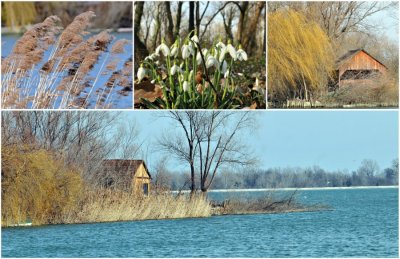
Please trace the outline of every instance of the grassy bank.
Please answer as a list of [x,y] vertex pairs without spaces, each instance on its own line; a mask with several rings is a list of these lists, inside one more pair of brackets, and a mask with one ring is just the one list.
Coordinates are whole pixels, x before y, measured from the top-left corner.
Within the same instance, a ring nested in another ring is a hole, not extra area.
[[93,191],[87,192],[79,203],[75,211],[66,215],[63,219],[63,223],[86,223],[99,222],[122,221],[138,220],[161,219],[171,219],[197,217],[207,217],[211,215],[211,207],[208,201],[199,194],[191,198],[183,196],[179,196],[175,197],[169,194],[156,194],[146,197],[136,195],[121,191],[109,190],[102,190],[100,191]]
[[[106,189],[99,190],[85,190],[82,194],[74,207],[67,211],[64,210],[61,214],[53,217],[43,218],[30,218],[33,226],[52,224],[68,224],[91,223],[144,220],[170,219],[189,218],[197,218],[224,215],[253,214],[266,213],[283,213],[313,211],[327,209],[327,206],[306,206],[296,201],[295,192],[291,193],[289,196],[278,199],[271,194],[262,198],[243,200],[235,198],[221,202],[209,201],[203,194],[197,194],[191,197],[188,195],[174,195],[170,193],[153,194],[147,197],[136,195],[121,191]],[[6,218],[2,217],[2,227],[20,226],[26,220]]]

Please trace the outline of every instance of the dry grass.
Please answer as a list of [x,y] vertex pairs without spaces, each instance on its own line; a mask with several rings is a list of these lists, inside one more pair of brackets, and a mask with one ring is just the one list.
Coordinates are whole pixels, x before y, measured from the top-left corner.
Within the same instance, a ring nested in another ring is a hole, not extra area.
[[209,202],[199,194],[191,198],[179,195],[175,197],[171,194],[156,194],[146,197],[134,195],[126,192],[113,190],[99,190],[97,191],[88,191],[84,193],[76,209],[63,216],[63,223],[81,223],[102,222],[121,221],[138,220],[161,219],[171,219],[195,217],[207,217],[211,215],[211,206]]
[[[59,25],[62,21],[56,16],[50,16],[43,22],[35,25],[24,34],[16,43],[10,55],[2,60],[2,91],[1,102],[2,108],[87,108],[91,102],[95,108],[109,108],[115,96],[112,91],[119,85],[124,93],[132,90],[132,59],[127,59],[120,70],[115,71],[119,61],[116,55],[122,53],[125,45],[130,42],[126,40],[119,40],[113,43],[114,37],[106,30],[87,39],[83,38],[89,34],[86,30],[95,14],[89,11],[79,15],[63,30]],[[107,83],[96,91],[92,91],[101,76],[108,76]],[[103,62],[99,63],[100,57],[104,57]],[[46,52],[50,54],[44,59]],[[95,66],[100,67],[95,70]]]
[[300,203],[296,200],[296,191],[285,197],[277,198],[271,193],[263,197],[256,199],[231,199],[218,204],[219,203],[213,204],[213,215],[222,215],[245,214],[274,213],[302,212],[314,211],[323,209],[327,209],[328,207],[321,205],[313,205],[307,206]]
[[374,80],[366,81],[362,83],[355,83],[344,86],[331,93],[327,93],[326,95],[321,98],[321,102],[327,106],[359,105],[370,106],[372,107],[377,106],[398,106],[398,82],[395,80],[388,77],[383,77]]

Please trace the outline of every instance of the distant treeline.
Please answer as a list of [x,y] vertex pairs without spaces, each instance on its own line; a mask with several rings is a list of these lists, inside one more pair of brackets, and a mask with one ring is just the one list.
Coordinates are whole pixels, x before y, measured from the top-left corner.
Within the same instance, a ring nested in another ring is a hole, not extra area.
[[[211,189],[231,189],[254,188],[280,188],[325,187],[339,187],[362,186],[377,186],[398,185],[398,159],[394,159],[391,166],[380,170],[375,160],[362,160],[361,166],[354,172],[338,171],[331,171],[325,170],[317,166],[306,168],[273,168],[265,170],[257,169],[252,169],[248,171],[232,172],[224,171],[216,176]],[[174,190],[188,189],[189,187],[187,180],[189,176],[188,174],[174,173],[163,170],[156,175],[155,180],[155,184],[167,186]]]

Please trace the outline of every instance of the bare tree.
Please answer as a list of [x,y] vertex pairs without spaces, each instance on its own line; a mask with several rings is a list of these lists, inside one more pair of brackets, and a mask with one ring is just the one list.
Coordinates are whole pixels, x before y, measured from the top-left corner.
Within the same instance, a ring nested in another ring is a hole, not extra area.
[[[2,146],[13,146],[18,147],[29,146],[33,149],[42,149],[51,151],[64,161],[66,165],[80,168],[82,172],[82,177],[89,182],[95,182],[96,173],[102,161],[106,158],[114,156],[130,158],[137,155],[141,145],[137,140],[138,133],[134,122],[128,125],[119,120],[119,112],[77,112],[71,111],[65,112],[43,111],[17,111],[15,112],[2,112]],[[119,130],[115,131],[113,129],[118,127],[120,125]]]
[[378,26],[371,23],[368,18],[379,12],[393,8],[397,8],[397,2],[382,2],[376,1],[372,2],[362,1],[334,2],[324,1],[322,2],[307,3],[306,7],[305,7],[309,17],[311,17],[319,22],[330,38],[337,40],[352,32],[362,32],[368,34],[376,29]]
[[254,121],[251,113],[244,112],[198,111],[186,111],[184,112],[172,111],[165,115],[159,115],[171,119],[181,131],[173,135],[166,135],[158,142],[164,152],[174,155],[180,161],[189,164],[191,176],[191,189],[192,195],[196,190],[196,174],[200,175],[199,176],[201,192],[207,192],[220,168],[226,166],[240,165],[244,166],[252,164],[256,161],[249,155],[248,148],[241,140],[240,135],[243,131],[251,126]]
[[233,40],[233,34],[232,30],[233,20],[235,17],[234,6],[230,6],[229,8],[225,8],[228,10],[222,10],[221,13],[223,20],[226,36],[226,41],[231,40]]

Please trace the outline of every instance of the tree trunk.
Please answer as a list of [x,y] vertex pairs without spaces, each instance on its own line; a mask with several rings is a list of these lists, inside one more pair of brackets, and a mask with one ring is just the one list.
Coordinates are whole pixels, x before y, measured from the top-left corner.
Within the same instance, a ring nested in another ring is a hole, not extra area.
[[182,8],[183,2],[181,1],[178,2],[178,7],[176,15],[176,22],[174,30],[174,38],[177,38],[179,35],[181,22],[181,18]]
[[174,26],[171,11],[170,7],[170,3],[169,1],[165,1],[164,3],[166,14],[166,15],[168,22],[166,34],[166,41],[168,45],[171,45],[174,41]]
[[154,51],[157,47],[158,38],[161,26],[160,23],[160,11],[158,7],[157,12],[156,19],[155,32],[153,40],[153,49]]
[[139,35],[140,29],[141,20],[143,13],[144,6],[144,2],[136,2],[135,5],[134,29],[134,33],[135,57],[135,71],[139,66],[140,64],[149,53],[145,45],[140,39]]
[[194,1],[190,1],[189,4],[189,25],[188,29],[189,33],[189,37],[191,37],[195,28],[194,13],[195,5]]
[[242,39],[241,44],[242,42],[243,47],[248,53],[252,54],[254,50],[257,46],[256,39],[256,33],[254,33],[256,30],[262,11],[263,10],[265,6],[265,2],[257,2],[255,11],[249,19],[248,23],[246,25],[247,31],[246,35],[245,33],[244,35],[242,30]]
[[196,35],[200,35],[200,21],[201,23],[200,16],[200,5],[199,1],[196,1]]
[[236,37],[239,43],[242,43],[242,37],[243,31],[245,24],[246,12],[248,8],[249,2],[242,2],[239,9],[240,13],[239,20],[237,27],[237,32]]
[[222,13],[223,21],[224,22],[225,34],[226,41],[231,40],[233,40],[232,24],[234,16],[230,9],[230,11],[227,13]]

